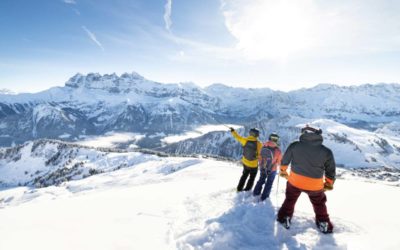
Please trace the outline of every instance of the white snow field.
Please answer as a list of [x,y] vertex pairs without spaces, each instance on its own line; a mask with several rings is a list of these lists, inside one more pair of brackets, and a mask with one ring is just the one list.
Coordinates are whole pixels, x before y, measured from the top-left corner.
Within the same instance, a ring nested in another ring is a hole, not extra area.
[[76,142],[77,144],[85,146],[94,147],[102,147],[106,148],[107,147],[112,148],[119,144],[124,143],[128,143],[130,144],[129,148],[134,148],[138,147],[133,143],[139,141],[145,137],[145,135],[143,135],[135,133],[131,133],[125,132],[126,133],[118,132],[109,132],[104,135],[96,136],[89,136],[82,138],[82,140]]
[[166,137],[161,140],[163,143],[168,144],[174,143],[185,140],[199,137],[211,132],[220,131],[227,131],[228,127],[231,127],[237,129],[243,127],[239,125],[229,124],[218,125],[214,125],[208,124],[210,125],[205,125],[197,127],[197,128],[192,131],[187,132],[183,134],[177,135],[170,135]]
[[126,168],[89,177],[85,179],[66,182],[60,185],[37,189],[25,187],[8,188],[0,191],[0,250],[30,249],[51,250],[72,249],[76,250],[143,249],[252,249],[400,249],[399,227],[400,221],[398,214],[400,210],[400,187],[360,178],[340,179],[336,181],[334,190],[328,193],[328,209],[335,227],[333,235],[322,235],[315,227],[312,208],[307,196],[302,194],[297,205],[291,230],[284,229],[275,222],[276,212],[284,198],[285,181],[280,178],[277,196],[277,180],[275,181],[270,199],[261,203],[249,193],[235,193],[235,187],[242,171],[240,164],[201,158],[183,158],[148,156],[134,152],[131,165]]

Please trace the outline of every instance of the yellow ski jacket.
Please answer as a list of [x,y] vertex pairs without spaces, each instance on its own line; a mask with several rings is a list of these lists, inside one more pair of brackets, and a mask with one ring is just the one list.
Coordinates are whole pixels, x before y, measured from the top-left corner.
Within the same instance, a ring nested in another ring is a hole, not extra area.
[[239,135],[236,131],[232,131],[231,133],[236,140],[241,143],[242,147],[243,146],[249,141],[257,141],[257,159],[251,161],[247,159],[243,156],[241,160],[244,165],[248,167],[255,168],[259,167],[258,166],[258,158],[260,154],[262,148],[262,144],[261,142],[257,140],[257,138],[253,136],[243,137]]

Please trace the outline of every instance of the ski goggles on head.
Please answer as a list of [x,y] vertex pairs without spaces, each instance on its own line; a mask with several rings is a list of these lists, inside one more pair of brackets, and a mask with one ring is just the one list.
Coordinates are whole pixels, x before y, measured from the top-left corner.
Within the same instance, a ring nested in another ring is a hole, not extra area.
[[322,134],[322,130],[321,129],[317,129],[312,127],[307,126],[303,128],[302,127],[301,132],[302,134],[307,133],[314,133],[318,135],[321,135]]
[[280,141],[279,140],[279,137],[277,136],[270,136],[270,140],[276,142]]

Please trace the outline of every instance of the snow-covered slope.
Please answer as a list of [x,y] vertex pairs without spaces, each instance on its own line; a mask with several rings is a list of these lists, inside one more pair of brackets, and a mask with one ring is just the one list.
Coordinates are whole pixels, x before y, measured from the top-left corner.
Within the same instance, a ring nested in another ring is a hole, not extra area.
[[[39,141],[30,142],[11,148],[0,148],[0,186],[8,186],[27,185],[41,187],[59,184],[68,180],[82,179],[95,174],[112,171],[132,165],[151,158],[151,155],[143,155],[139,153],[130,152],[126,152],[119,150],[104,148],[97,148],[51,140],[37,140]],[[139,155],[143,157],[136,157]]]
[[382,134],[392,135],[390,136],[400,137],[400,123],[398,120],[397,122],[393,122],[384,124],[375,131]]
[[[324,144],[333,150],[337,165],[348,168],[372,167],[374,168],[379,167],[400,168],[400,137],[396,134],[389,133],[381,129],[374,132],[362,129],[356,129],[328,119],[319,119],[315,120],[292,116],[287,116],[280,118],[268,119],[246,125],[245,128],[237,130],[239,133],[245,136],[251,127],[257,127],[261,130],[260,141],[266,141],[270,133],[277,132],[281,137],[281,147],[284,151],[291,142],[299,138],[301,128],[306,124],[313,126],[319,127],[323,130]],[[241,156],[241,150],[239,145],[233,138],[226,128],[224,132],[213,132],[197,138],[181,141],[158,149],[169,153],[184,154],[195,153],[211,155],[219,155],[239,159]]]
[[118,76],[116,74],[104,75],[93,73],[87,75],[77,74],[67,81],[64,87],[57,87],[35,94],[21,94],[13,95],[0,93],[0,146],[8,146],[39,138],[49,138],[76,141],[83,136],[98,136],[110,132],[127,132],[145,135],[144,139],[138,142],[139,146],[152,148],[162,146],[165,137],[183,134],[200,126],[228,123],[241,125],[271,118],[281,118],[289,115],[312,119],[329,119],[358,128],[362,127],[372,130],[400,120],[400,84],[363,85],[355,87],[340,87],[333,85],[319,85],[313,88],[287,92],[274,91],[269,89],[233,88],[218,83],[205,88],[201,88],[192,83],[164,84],[148,80],[134,72]]
[[[235,193],[234,188],[241,173],[240,164],[199,158],[163,157],[138,153],[114,152],[104,155],[104,159],[93,163],[103,170],[116,167],[123,162],[128,162],[127,166],[116,171],[101,173],[84,179],[66,181],[57,186],[51,186],[44,188],[19,187],[0,190],[0,249],[14,250],[25,249],[73,249],[77,250],[142,249],[340,249],[399,249],[400,243],[397,234],[400,223],[397,213],[400,208],[400,203],[392,201],[400,195],[400,188],[381,182],[374,183],[358,177],[340,178],[336,181],[334,190],[328,193],[328,210],[335,227],[333,235],[322,235],[315,227],[312,207],[306,196],[301,196],[296,207],[292,228],[288,232],[275,223],[275,215],[283,200],[285,181],[275,182],[270,199],[261,204],[248,193]],[[17,172],[23,165],[16,166],[9,163],[0,170],[1,177],[6,166]],[[105,152],[86,149],[90,159]],[[22,159],[31,154],[33,145],[28,145],[23,150],[30,151],[22,154]],[[46,147],[45,152],[50,151],[51,145],[40,144],[36,147]],[[39,161],[34,167],[49,168]]]

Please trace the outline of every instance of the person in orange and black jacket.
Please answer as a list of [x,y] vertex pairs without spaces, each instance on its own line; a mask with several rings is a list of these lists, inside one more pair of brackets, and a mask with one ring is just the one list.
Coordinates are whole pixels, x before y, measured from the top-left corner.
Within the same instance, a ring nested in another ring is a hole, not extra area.
[[[327,199],[324,191],[332,190],[335,179],[336,171],[335,161],[332,151],[323,145],[322,130],[307,126],[302,128],[300,140],[292,143],[287,149],[282,160],[280,170],[280,176],[288,179],[286,190],[286,196],[277,216],[277,221],[287,228],[289,228],[295,205],[298,198],[302,192],[307,193],[312,204],[315,214],[315,218],[317,226],[323,233],[332,233],[333,227],[328,214],[326,204]],[[291,168],[290,175],[286,172],[290,163]]]
[[[245,138],[241,136],[232,128],[230,128],[232,134],[235,139],[240,142],[243,147],[243,155],[241,160],[243,164],[243,171],[237,187],[238,192],[251,190],[253,186],[255,178],[257,174],[258,166],[258,159],[262,147],[262,143],[257,139],[259,136],[259,130],[255,128],[250,129],[249,136]],[[249,177],[245,188],[243,189],[244,186],[248,177]]]

